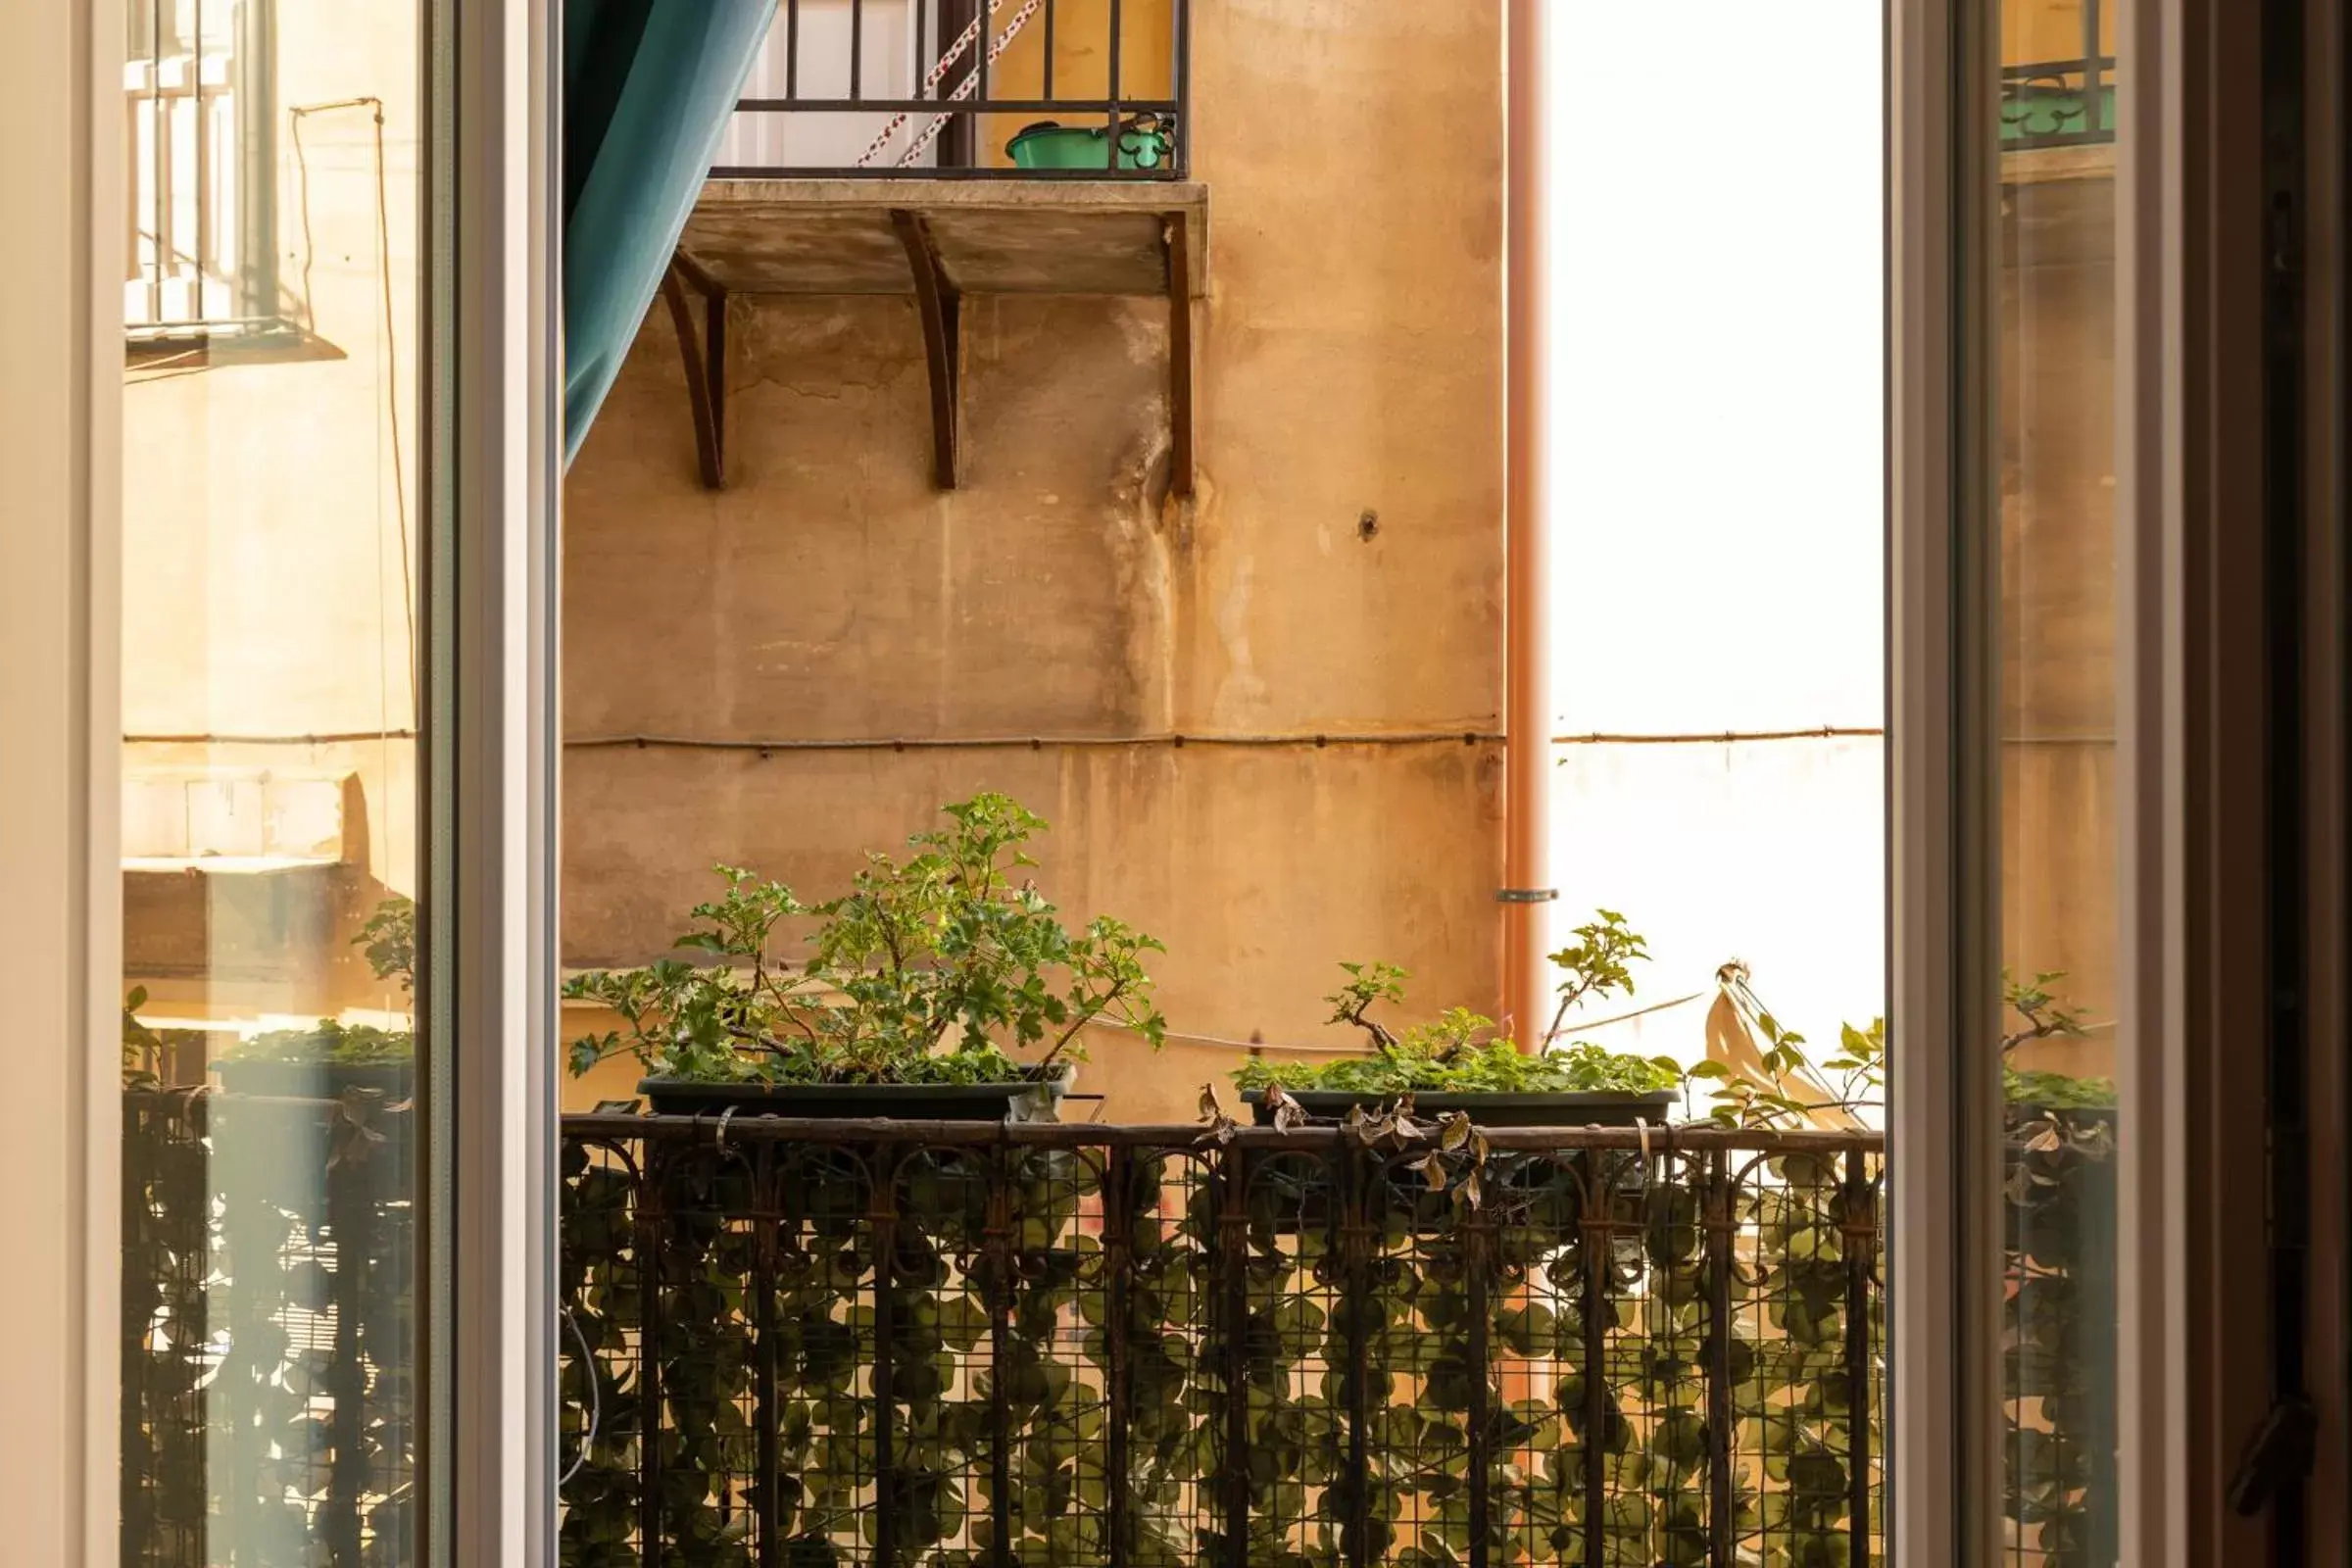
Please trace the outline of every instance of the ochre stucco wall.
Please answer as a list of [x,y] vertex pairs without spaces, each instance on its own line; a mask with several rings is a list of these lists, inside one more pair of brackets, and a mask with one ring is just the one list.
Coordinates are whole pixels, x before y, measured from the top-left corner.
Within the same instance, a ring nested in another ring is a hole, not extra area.
[[[1200,491],[1191,504],[1166,500],[1165,309],[1149,301],[1019,298],[966,304],[965,485],[944,496],[929,487],[926,373],[909,300],[740,300],[732,317],[728,490],[699,487],[682,373],[666,316],[651,317],[566,487],[564,724],[574,740],[645,733],[699,738],[1326,735],[1496,729],[1501,691],[1499,6],[1397,6],[1383,0],[1203,0],[1195,19],[1194,172],[1211,190],[1210,296],[1200,308]],[[1308,739],[1279,748],[1063,748],[808,754],[570,746],[565,757],[565,962],[635,962],[660,950],[722,858],[817,890],[837,885],[864,847],[893,847],[942,804],[981,788],[1006,789],[1054,821],[1043,885],[1071,913],[1117,912],[1166,941],[1161,997],[1179,1032],[1341,1043],[1319,1025],[1336,960],[1383,956],[1413,968],[1422,1008],[1494,998],[1499,751],[1492,742],[1319,747]],[[1103,1047],[1089,1077],[1119,1116],[1192,1115],[1199,1084],[1239,1053],[1192,1047],[1150,1064]]]
[[2002,954],[2019,978],[2064,970],[2051,989],[2097,1025],[2083,1041],[2039,1043],[2020,1053],[2021,1063],[2087,1074],[2112,1072],[2120,904],[2115,759],[2116,708],[2115,211],[2111,150],[2011,158],[2011,169],[2071,171],[2071,177],[2020,179],[2002,189],[1998,464],[2001,539],[1999,686]]

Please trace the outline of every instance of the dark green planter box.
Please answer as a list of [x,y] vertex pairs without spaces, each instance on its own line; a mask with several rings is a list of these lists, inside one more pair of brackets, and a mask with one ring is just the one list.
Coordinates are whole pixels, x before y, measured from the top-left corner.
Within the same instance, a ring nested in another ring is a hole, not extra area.
[[[1642,1120],[1657,1126],[1669,1122],[1682,1096],[1676,1091],[1663,1090],[1641,1094],[1611,1092],[1497,1093],[1434,1093],[1414,1095],[1415,1116],[1430,1120],[1460,1110],[1476,1124],[1491,1127],[1632,1127]],[[1317,1120],[1343,1121],[1353,1107],[1362,1106],[1369,1117],[1398,1097],[1348,1091],[1311,1090],[1288,1092],[1300,1107]],[[1258,1125],[1271,1125],[1272,1117],[1259,1089],[1243,1093]]]
[[845,1120],[886,1119],[907,1121],[1031,1122],[1058,1120],[1058,1104],[1073,1085],[1075,1071],[1064,1071],[1050,1078],[975,1085],[890,1084],[729,1084],[662,1077],[645,1077],[638,1086],[656,1115],[767,1115],[791,1118]]

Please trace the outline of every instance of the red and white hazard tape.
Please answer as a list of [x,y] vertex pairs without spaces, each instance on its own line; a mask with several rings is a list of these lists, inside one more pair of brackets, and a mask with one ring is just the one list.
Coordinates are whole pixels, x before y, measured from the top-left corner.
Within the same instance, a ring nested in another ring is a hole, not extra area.
[[[985,17],[975,19],[944,53],[922,82],[921,94],[932,94],[977,39],[984,24],[994,19],[1005,0],[991,0]],[[988,45],[986,63],[994,65],[1040,8],[1043,0],[1026,0],[1002,32]],[[909,165],[935,141],[953,117],[944,113],[934,118],[898,161],[901,168]],[[858,159],[857,167],[868,167],[911,118],[905,112],[894,116]],[[978,87],[978,72],[967,74],[949,95],[953,101],[970,97]]]

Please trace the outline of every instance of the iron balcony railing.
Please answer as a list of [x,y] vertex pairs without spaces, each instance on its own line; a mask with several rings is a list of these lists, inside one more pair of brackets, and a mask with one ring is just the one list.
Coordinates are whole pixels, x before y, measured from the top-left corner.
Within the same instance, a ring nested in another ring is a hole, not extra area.
[[1883,1157],[1877,1135],[1695,1131],[1503,1130],[1429,1165],[1429,1142],[1364,1147],[1343,1130],[864,1123],[599,1116],[566,1118],[562,1186],[565,1560],[577,1564],[1371,1564],[1868,1563],[1883,1556]]
[[2014,150],[2107,143],[2116,140],[2116,62],[2112,57],[2095,57],[2004,67],[2001,75],[2000,134],[2004,148]]
[[[1859,1568],[1885,1555],[1886,1161],[1875,1133],[1488,1129],[1486,1152],[1363,1144],[1344,1130],[827,1122],[594,1114],[564,1121],[559,1296],[563,1560],[572,1568],[847,1568],[1437,1562],[1540,1568],[1782,1561]],[[324,1102],[137,1088],[123,1094],[122,1561],[150,1568],[297,1568],[407,1560],[416,1530],[418,1256],[407,1109],[363,1093]],[[2113,1112],[2011,1110],[2004,1254],[2007,1562],[2112,1561],[2115,1547]]]
[[[1187,172],[1191,0],[783,0],[713,169],[713,178],[806,177],[1005,179],[1182,179]],[[1024,135],[1049,124],[1065,135]]]
[[2067,57],[2003,65],[2000,74],[1999,132],[2004,149],[2017,150],[2112,142],[2116,135],[2116,59],[2106,52],[2105,27],[2109,15],[2104,0],[2075,0],[2081,52]]

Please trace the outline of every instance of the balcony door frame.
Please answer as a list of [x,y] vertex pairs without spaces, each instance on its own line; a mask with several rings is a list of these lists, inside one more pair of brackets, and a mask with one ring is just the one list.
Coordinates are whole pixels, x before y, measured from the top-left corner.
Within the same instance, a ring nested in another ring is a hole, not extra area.
[[[425,1082],[425,1430],[420,1461],[428,1559],[439,1568],[517,1568],[554,1562],[555,584],[560,466],[558,0],[416,0],[433,126],[426,183],[430,318],[424,469],[431,520],[424,570],[428,880],[420,920],[428,1054]],[[16,1112],[0,1148],[11,1283],[0,1299],[0,1496],[9,1560],[94,1568],[119,1563],[120,750],[122,194],[122,7],[94,3],[16,7],[0,58],[0,200],[24,241],[0,251],[0,984],[11,1002],[8,1087]]]
[[431,733],[452,737],[454,755],[427,754],[430,807],[447,829],[433,834],[428,884],[443,889],[446,929],[422,937],[447,977],[434,1022],[455,1046],[432,1063],[428,1138],[449,1150],[432,1163],[438,1242],[447,1262],[430,1318],[452,1331],[438,1343],[427,1329],[426,1376],[445,1417],[424,1462],[431,1494],[448,1502],[428,1532],[432,1568],[552,1564],[557,1560],[556,1340],[558,1094],[559,607],[562,471],[562,0],[420,0],[432,26],[434,85],[447,106],[427,191],[434,243],[434,356],[446,368],[431,414],[427,484],[436,504],[427,599],[447,613],[425,615]]
[[[2224,1290],[2270,1276],[2257,1075],[2227,1054],[2252,942],[2277,936],[2277,911],[2245,874],[2265,861],[2281,798],[2268,792],[2247,648],[2259,644],[2266,604],[2238,544],[2278,500],[2265,487],[2261,256],[2227,240],[2261,222],[2264,55],[2240,0],[2145,0],[2129,14],[2122,161],[2125,1559],[2151,1568],[2267,1560],[2278,1509],[2241,1517],[2226,1500],[2279,1366],[2271,1313],[2224,1318]],[[10,1085],[23,1112],[0,1144],[15,1288],[0,1293],[0,1489],[14,1553],[57,1564],[114,1561],[117,1220],[120,9],[102,5],[22,7],[0,55],[0,186],[19,231],[52,238],[0,249],[0,983],[13,1003]],[[452,1444],[435,1446],[431,1536],[439,1562],[535,1565],[552,1559],[555,0],[436,1],[436,78],[448,87],[435,204],[446,395],[437,400],[435,701],[448,703],[455,754],[435,756],[450,840],[437,850],[452,918],[428,935],[459,1049],[436,1072],[434,1200],[455,1262],[443,1286],[429,1366]],[[1976,318],[1957,229],[1964,0],[1889,5],[1891,999],[1896,1050],[1892,1543],[1902,1568],[1974,1563],[1987,1544],[1999,1458],[1972,1396],[1998,1385],[1990,1295],[1967,1288],[1964,1249],[1983,1234],[1984,1106],[1968,1115],[1955,1046],[1984,968],[1984,791],[1960,765],[1979,715],[1956,637],[1968,608],[1965,387],[1955,379]],[[2342,429],[2340,118],[2345,30],[2333,0],[2312,0],[2305,111],[2314,135],[2303,232],[2315,282],[2302,324],[2310,347],[2300,843],[2312,1126],[2283,1173],[2314,1193],[2315,1255],[2303,1372],[2320,1408],[2319,1463],[2303,1511],[2309,1561],[2343,1560],[2342,475],[2326,450]]]
[[[2119,94],[2117,457],[2120,1214],[2121,1561],[2146,1567],[2352,1560],[2346,1530],[2345,877],[2345,430],[2341,84],[2347,56],[2341,0],[2135,0],[2126,9]],[[1997,814],[1991,761],[1985,395],[1991,318],[1984,252],[1995,185],[1990,0],[1907,0],[1889,6],[1889,898],[1893,1155],[1891,1553],[1902,1568],[1976,1568],[2001,1561],[1999,1116],[1994,1075],[1960,1043],[1994,1039]],[[2253,1496],[2233,1489],[2278,1407],[2300,1393],[2314,1417],[2315,1468]]]
[[118,795],[114,620],[103,613],[117,580],[121,323],[121,6],[44,5],[12,10],[0,63],[0,196],[19,234],[47,238],[0,248],[0,983],[11,1001],[8,1092],[20,1110],[0,1148],[0,1189],[11,1196],[7,1232],[11,1282],[0,1302],[0,1511],[8,1520],[8,1552],[28,1562],[94,1563],[114,1556],[120,1070],[108,1041],[120,1028],[120,874],[114,815],[97,805]]

